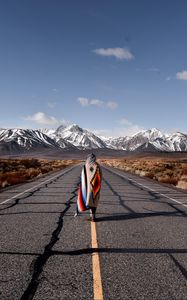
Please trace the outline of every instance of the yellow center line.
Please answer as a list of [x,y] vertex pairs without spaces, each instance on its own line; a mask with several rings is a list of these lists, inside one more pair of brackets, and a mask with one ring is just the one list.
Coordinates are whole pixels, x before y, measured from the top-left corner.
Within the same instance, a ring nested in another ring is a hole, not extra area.
[[[99,258],[99,254],[96,252],[94,253],[92,253],[92,258],[93,276],[93,286],[94,296],[94,300],[103,300],[103,293],[101,275]],[[91,222],[91,238],[92,248],[98,248],[97,237],[96,227],[96,223],[95,222]]]

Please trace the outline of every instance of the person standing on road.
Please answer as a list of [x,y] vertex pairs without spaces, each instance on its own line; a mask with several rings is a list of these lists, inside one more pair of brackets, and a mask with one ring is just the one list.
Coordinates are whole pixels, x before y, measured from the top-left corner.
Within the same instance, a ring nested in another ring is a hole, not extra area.
[[101,169],[99,165],[96,161],[96,157],[93,153],[89,155],[88,155],[87,159],[83,167],[82,166],[81,177],[81,181],[79,189],[75,216],[77,216],[79,212],[82,212],[86,210],[90,209],[91,215],[91,221],[95,221],[96,217],[96,211],[98,204],[100,196],[100,192],[102,176]]

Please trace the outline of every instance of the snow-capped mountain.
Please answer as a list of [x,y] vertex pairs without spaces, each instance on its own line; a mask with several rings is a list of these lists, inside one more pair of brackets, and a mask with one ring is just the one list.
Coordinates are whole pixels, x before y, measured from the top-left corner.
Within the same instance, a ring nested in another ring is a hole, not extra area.
[[169,152],[180,151],[187,151],[187,135],[179,132],[168,135],[164,134],[159,130],[154,128],[149,130],[142,131],[132,136],[127,136],[116,138],[99,137],[90,131],[83,129],[76,124],[65,126],[64,124],[56,129],[42,129],[38,130],[24,129],[0,129],[0,154],[5,153],[23,152],[32,151],[40,149],[54,149],[60,151],[64,150],[67,151],[69,150],[74,151],[90,149],[106,149],[130,151],[136,151],[140,152],[145,151],[165,151]]
[[29,149],[36,146],[41,145],[43,146],[44,145],[51,147],[56,147],[57,145],[55,141],[48,136],[49,135],[44,134],[38,130],[24,129],[8,129],[6,130],[1,130],[0,133],[0,142],[17,142],[18,145],[26,149]]
[[[141,146],[148,143],[152,143],[157,141],[158,142],[153,146],[157,147],[157,143],[158,143],[158,149],[160,149],[159,142],[159,140],[161,144],[161,141],[165,141],[166,137],[161,131],[155,128],[151,129],[142,131],[130,137],[120,137],[115,139],[114,140],[109,142],[112,143],[114,145],[115,149],[119,149],[129,151],[133,151],[137,149]],[[167,151],[165,148],[164,151]]]
[[87,130],[81,128],[77,125],[73,124],[68,126],[63,125],[58,128],[54,133],[49,135],[54,138],[59,144],[61,139],[65,140],[79,149],[98,149],[105,148],[117,150],[134,151],[152,151],[165,151],[169,152],[176,151],[187,151],[187,135],[180,133],[175,133],[170,135],[164,134],[158,129],[154,128],[147,130],[142,131],[132,136],[128,136],[116,138],[99,137],[91,132]]
[[4,153],[7,152],[24,152],[37,150],[41,149],[54,149],[69,148],[73,148],[71,144],[70,144],[66,141],[61,140],[61,144],[57,144],[59,143],[54,139],[45,134],[38,130],[24,129],[1,129],[0,132],[0,152]]
[[165,151],[169,152],[178,151],[187,151],[187,135],[186,135],[182,133],[175,133],[170,135],[166,134],[164,134],[159,130],[154,128],[152,129],[140,132],[131,137],[127,139],[124,139],[124,143],[122,139],[123,138],[119,138],[122,143],[121,145],[121,149],[128,151]]
[[40,132],[51,137],[52,136],[53,137],[56,130],[57,129],[40,128],[42,129],[39,129]]
[[106,148],[107,146],[105,142],[100,138],[91,132],[85,129],[80,128],[78,125],[73,124],[66,127],[63,125],[58,128],[55,133],[56,136],[59,142],[61,138],[62,138],[72,144],[79,149],[89,149]]
[[[57,143],[59,147],[65,149],[69,148],[73,149],[77,149],[74,145],[67,140],[65,139],[57,133],[57,130],[59,129],[49,129],[45,128],[43,129],[39,129],[39,131],[47,135]],[[64,128],[62,127],[67,128],[63,125],[59,126],[62,128]]]
[[108,148],[118,150],[126,150],[126,144],[129,140],[132,137],[125,136],[127,137],[111,138],[104,138],[104,140]]
[[168,144],[172,152],[173,151],[187,151],[187,135],[179,132],[175,133],[174,133],[168,137],[167,142],[168,140]]

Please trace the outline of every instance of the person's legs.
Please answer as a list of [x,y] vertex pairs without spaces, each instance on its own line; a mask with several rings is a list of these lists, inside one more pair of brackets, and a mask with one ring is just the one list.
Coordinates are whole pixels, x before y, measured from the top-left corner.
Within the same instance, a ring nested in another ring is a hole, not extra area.
[[78,205],[76,203],[76,208],[75,212],[74,217],[77,217],[79,213],[78,209]]
[[96,207],[92,207],[91,210],[92,217],[92,221],[95,221],[96,219],[96,215],[95,217],[96,211]]

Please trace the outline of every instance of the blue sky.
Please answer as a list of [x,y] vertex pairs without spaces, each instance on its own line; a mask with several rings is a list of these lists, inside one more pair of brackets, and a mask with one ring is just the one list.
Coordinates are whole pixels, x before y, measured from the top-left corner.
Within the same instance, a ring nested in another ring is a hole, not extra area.
[[85,0],[7,0],[0,2],[0,128],[10,127],[39,128],[45,127],[54,128],[65,122],[78,124],[82,127],[93,130],[100,134],[111,135],[130,135],[140,130],[156,127],[166,132],[180,131],[187,132],[186,114],[187,110],[187,0],[128,0],[97,0],[93,1]]

